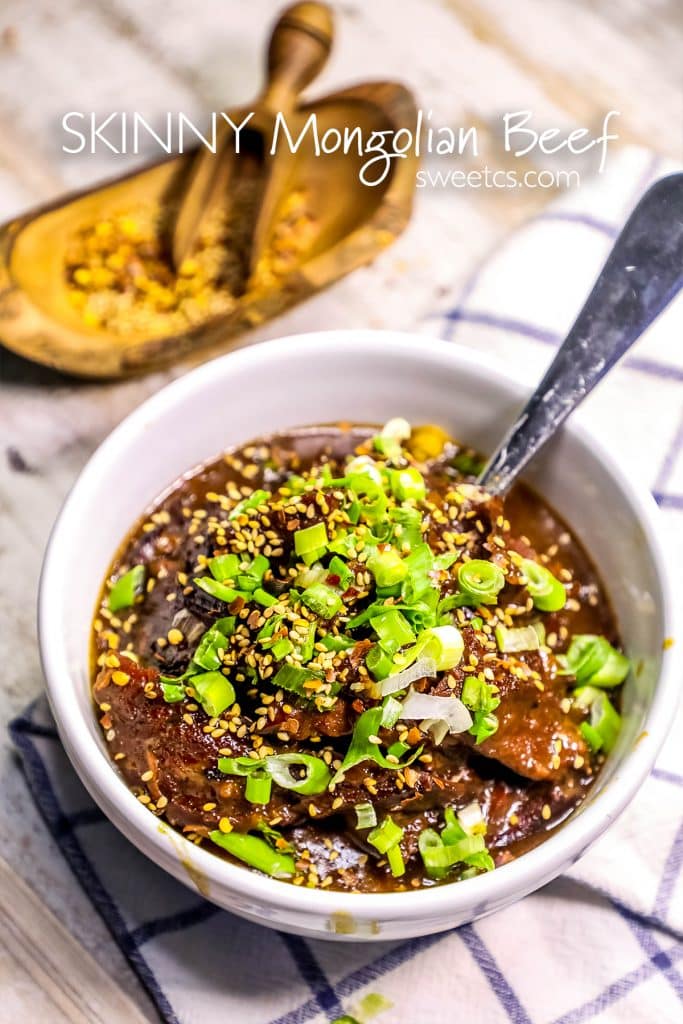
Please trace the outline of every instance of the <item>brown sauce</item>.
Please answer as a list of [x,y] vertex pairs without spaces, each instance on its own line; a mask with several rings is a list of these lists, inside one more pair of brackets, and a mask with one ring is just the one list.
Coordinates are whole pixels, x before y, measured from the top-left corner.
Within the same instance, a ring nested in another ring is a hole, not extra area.
[[[440,742],[416,722],[399,721],[380,732],[382,752],[399,742],[404,768],[384,768],[370,759],[350,768],[334,788],[307,795],[273,784],[267,805],[245,799],[245,777],[222,773],[218,759],[300,751],[324,761],[333,774],[343,760],[359,716],[379,705],[364,659],[377,638],[365,626],[351,631],[345,623],[377,599],[365,565],[348,559],[355,578],[343,595],[343,610],[330,619],[317,619],[316,643],[332,635],[353,636],[354,646],[340,652],[320,652],[322,689],[313,701],[273,686],[279,662],[255,639],[277,610],[240,598],[226,603],[192,582],[207,575],[207,561],[219,554],[237,553],[245,565],[259,553],[270,562],[262,586],[274,601],[287,594],[294,575],[293,533],[322,520],[333,533],[335,516],[345,518],[330,487],[322,505],[316,491],[292,496],[230,519],[235,504],[260,488],[275,495],[289,477],[329,464],[331,477],[342,477],[347,455],[368,448],[369,428],[315,427],[255,442],[217,459],[177,482],[136,525],[112,564],[94,624],[93,695],[112,759],[135,794],[158,816],[219,855],[227,855],[209,839],[210,832],[250,833],[280,847],[297,867],[287,878],[296,884],[352,891],[391,891],[440,884],[426,873],[417,840],[424,829],[443,829],[445,808],[458,812],[477,803],[486,824],[485,846],[497,867],[539,843],[583,801],[605,757],[591,750],[580,729],[587,713],[570,700],[576,680],[558,672],[558,659],[575,634],[597,634],[618,645],[618,632],[609,601],[590,558],[561,518],[535,492],[519,484],[503,504],[463,484],[473,456],[449,441],[441,453],[411,458],[426,480],[425,537],[434,553],[455,556],[436,584],[442,599],[454,593],[458,565],[472,557],[499,563],[508,576],[495,605],[459,606],[450,613],[465,645],[460,664],[414,683],[416,690],[436,696],[461,697],[466,678],[477,673],[497,690],[496,731],[481,743],[469,732],[446,735]],[[228,615],[237,623],[220,671],[233,683],[236,702],[214,717],[191,695],[172,703],[165,700],[160,678],[182,678],[204,633]],[[518,556],[539,561],[564,583],[568,598],[562,609],[540,615],[516,578]],[[357,827],[356,805],[372,803],[379,824],[388,816],[399,829],[403,872],[394,877],[386,858],[369,842],[370,830]],[[542,619],[545,635],[540,648],[506,655],[497,650],[490,618],[500,613],[517,628]],[[112,613],[108,606],[110,583],[135,564],[145,566],[145,585],[133,606]],[[451,869],[444,880],[453,881],[469,873],[464,863]],[[323,584],[338,593],[343,585],[330,569]],[[299,618],[310,625],[316,616],[299,604]],[[298,638],[295,612],[284,625]]]

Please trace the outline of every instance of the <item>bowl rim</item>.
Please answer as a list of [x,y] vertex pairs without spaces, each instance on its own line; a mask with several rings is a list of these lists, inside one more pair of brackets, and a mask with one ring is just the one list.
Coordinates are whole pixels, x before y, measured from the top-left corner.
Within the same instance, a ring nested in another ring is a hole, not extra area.
[[[171,827],[173,845],[159,827],[161,822],[140,804],[88,728],[83,716],[70,700],[70,692],[79,685],[69,667],[65,638],[51,623],[50,609],[62,598],[61,571],[70,544],[75,543],[71,520],[78,519],[80,505],[105,477],[113,454],[137,441],[158,412],[201,390],[206,380],[226,371],[257,367],[274,356],[309,353],[323,359],[326,351],[338,357],[342,345],[348,354],[386,354],[389,344],[417,362],[428,360],[444,365],[445,372],[455,372],[461,364],[524,398],[530,389],[489,356],[450,342],[415,333],[358,329],[301,333],[240,348],[196,368],[167,384],[124,418],[93,453],[66,498],[51,531],[45,553],[38,590],[38,640],[48,696],[62,742],[84,785],[118,828],[153,861],[190,885],[183,863],[191,862],[193,872],[209,882],[206,898],[219,902],[217,893],[226,891],[277,910],[320,916],[350,915],[356,922],[455,916],[475,906],[491,907],[539,887],[580,856],[620,814],[646,778],[670,728],[678,695],[677,655],[675,646],[664,653],[660,672],[638,741],[623,756],[600,796],[531,851],[494,871],[462,882],[430,888],[387,893],[352,893],[293,886],[236,865],[191,842]],[[563,428],[598,457],[632,509],[647,539],[647,549],[662,596],[665,638],[674,634],[674,592],[665,555],[659,539],[658,509],[650,493],[633,481],[619,462],[577,418]]]

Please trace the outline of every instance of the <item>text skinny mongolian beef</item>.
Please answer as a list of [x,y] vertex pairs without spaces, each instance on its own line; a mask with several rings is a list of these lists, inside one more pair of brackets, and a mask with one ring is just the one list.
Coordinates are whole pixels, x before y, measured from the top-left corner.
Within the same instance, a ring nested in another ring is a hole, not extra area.
[[608,599],[584,550],[553,511],[521,485],[503,502],[473,484],[479,464],[474,452],[457,447],[437,426],[415,427],[397,418],[380,430],[348,426],[307,428],[247,444],[179,481],[137,526],[114,562],[95,621],[94,697],[110,754],[139,801],[194,842],[276,878],[300,885],[358,892],[397,891],[464,879],[504,864],[544,839],[584,798],[620,730],[618,689],[628,673]]

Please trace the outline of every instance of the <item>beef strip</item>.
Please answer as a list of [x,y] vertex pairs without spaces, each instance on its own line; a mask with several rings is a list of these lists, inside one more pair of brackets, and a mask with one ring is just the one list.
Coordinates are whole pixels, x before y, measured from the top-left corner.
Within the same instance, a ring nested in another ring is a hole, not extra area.
[[[242,779],[222,775],[214,770],[222,748],[228,746],[233,756],[245,755],[249,747],[232,732],[217,738],[203,730],[209,719],[200,709],[189,722],[185,720],[183,704],[164,702],[158,687],[159,673],[154,669],[141,667],[121,656],[119,668],[107,667],[100,671],[93,689],[94,698],[102,713],[100,720],[107,733],[111,755],[124,754],[117,762],[129,785],[142,794],[147,794],[158,808],[161,796],[164,817],[173,825],[183,830],[203,834],[217,827],[221,818],[227,818],[234,827],[244,831],[254,828],[264,817],[262,810],[244,799],[244,783]],[[274,790],[268,816],[288,825],[298,820],[302,813],[296,803],[290,803],[286,791]],[[122,672],[130,678],[126,685],[117,685],[113,678],[116,672]],[[153,775],[148,779],[142,779],[150,771]]]

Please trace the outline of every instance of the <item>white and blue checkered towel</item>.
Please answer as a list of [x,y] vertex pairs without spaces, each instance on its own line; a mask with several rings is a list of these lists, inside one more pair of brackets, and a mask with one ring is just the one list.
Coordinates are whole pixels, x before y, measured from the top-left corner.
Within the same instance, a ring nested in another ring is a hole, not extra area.
[[[368,992],[380,992],[394,1003],[377,1018],[377,1024],[497,1024],[579,1024],[584,1021],[617,1024],[672,1024],[683,1019],[683,724],[681,715],[651,777],[616,825],[571,872],[513,907],[450,933],[397,943],[358,945],[317,942],[266,930],[217,909],[149,863],[102,817],[73,773],[59,742],[43,699],[11,725],[31,790],[66,859],[154,1000],[163,1019],[174,1024],[215,1021],[237,1024],[323,1024],[353,1010]],[[509,239],[444,312],[428,319],[424,330],[497,355],[504,366],[533,382],[570,324],[627,213],[646,186],[667,169],[643,151],[624,150],[598,182],[585,184]],[[656,496],[672,555],[683,568],[683,305],[680,297],[588,403],[588,415]]]

